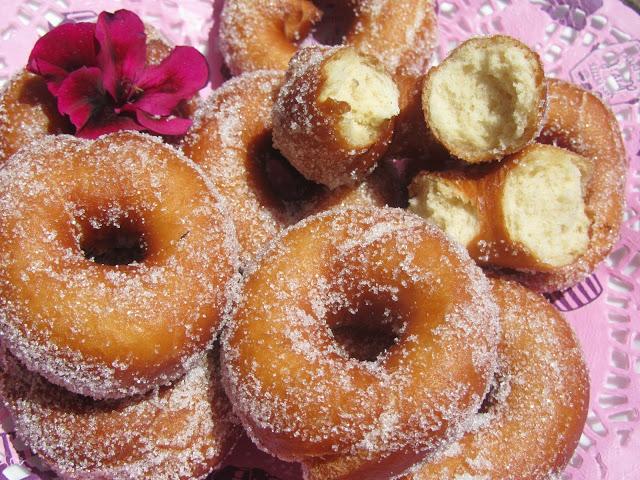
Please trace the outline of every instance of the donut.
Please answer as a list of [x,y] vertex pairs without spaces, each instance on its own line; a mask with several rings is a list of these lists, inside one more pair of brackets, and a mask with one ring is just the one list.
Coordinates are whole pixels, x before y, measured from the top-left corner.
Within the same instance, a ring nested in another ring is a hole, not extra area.
[[394,121],[399,112],[399,91],[392,78],[375,58],[360,54],[352,47],[311,47],[302,49],[292,58],[285,83],[279,93],[273,111],[273,144],[305,178],[333,189],[342,185],[352,184],[361,180],[374,169],[377,162],[385,152],[392,138]]
[[11,354],[6,354],[4,367],[0,374],[0,396],[13,417],[18,438],[64,479],[137,480],[143,478],[158,480],[181,480],[202,479],[219,466],[240,436],[240,431],[219,380],[217,354],[198,358],[192,369],[170,386],[157,388],[145,395],[126,399],[97,401],[70,392],[45,380],[22,366]]
[[591,164],[587,158],[558,147],[540,144],[533,144],[489,168],[440,172],[422,172],[415,177],[410,187],[409,209],[441,227],[450,236],[466,247],[473,258],[483,265],[529,271],[553,272],[572,263],[585,254],[589,245],[590,222],[586,210],[584,188],[591,175]]
[[0,332],[10,351],[29,369],[74,392],[96,398],[113,398],[142,393],[157,385],[167,384],[185,372],[212,343],[232,301],[237,281],[237,244],[221,200],[192,163],[158,138],[132,132],[118,132],[91,142],[64,135],[45,137],[13,154],[0,171]]
[[504,35],[472,38],[464,42],[451,52],[440,65],[429,70],[425,78],[422,93],[422,105],[429,134],[455,156],[469,163],[485,162],[495,160],[520,150],[537,136],[541,129],[546,108],[546,86],[543,67],[538,55],[518,40]]
[[[416,77],[424,73],[435,44],[436,20],[434,1],[428,0],[356,0],[348,2],[295,0],[226,0],[221,15],[219,44],[226,63],[233,75],[244,72],[265,69],[286,70],[291,58],[311,31],[324,15],[327,25],[341,24],[344,30],[331,35],[340,39],[337,43],[351,45],[363,53],[377,57],[394,75]],[[313,33],[319,40],[323,40],[322,32],[317,30]],[[327,38],[328,42],[335,43],[335,38]]]
[[464,478],[483,478],[495,480],[560,478],[577,445],[587,417],[589,400],[589,378],[580,347],[572,329],[557,311],[542,297],[514,282],[494,279],[492,289],[500,310],[501,338],[498,348],[499,365],[494,384],[479,413],[473,429],[435,458],[416,469],[401,480],[450,480]]
[[[12,77],[0,95],[0,164],[24,145],[40,139],[45,135],[70,134],[74,133],[74,127],[66,116],[59,114],[56,98],[48,91],[45,79],[26,70],[22,70]],[[151,64],[158,64],[171,52],[171,45],[152,27],[146,26],[145,30],[147,34],[147,62]],[[181,107],[181,114],[188,116],[194,109],[193,105],[185,102]]]
[[[340,454],[362,455],[365,459],[358,469],[363,478],[392,477],[418,461],[424,454],[457,436],[468,417],[479,408],[496,365],[497,311],[489,293],[488,282],[463,249],[449,242],[440,230],[401,210],[369,207],[331,210],[304,220],[286,230],[266,248],[246,274],[239,303],[222,337],[222,376],[225,389],[248,434],[260,448],[284,460],[305,462]],[[373,359],[351,357],[332,332],[348,325],[368,325],[386,337],[386,348]]]
[[385,179],[379,174],[357,186],[346,186],[330,191],[305,179],[272,145],[272,126],[271,113],[285,74],[277,71],[259,71],[241,75],[230,80],[205,100],[195,115],[194,124],[181,144],[182,151],[201,167],[217,190],[230,201],[227,205],[237,233],[243,264],[250,263],[261,249],[285,228],[308,215],[341,205],[367,204],[381,206],[391,201],[391,191]]
[[619,126],[615,116],[599,97],[570,83],[560,80],[548,79],[549,106],[545,123],[537,141],[559,146],[589,159],[591,171],[585,190],[585,209],[590,222],[588,249],[577,261],[553,272],[514,272],[513,278],[538,291],[548,291],[565,288],[575,284],[588,276],[608,255],[617,241],[625,207],[625,188],[628,160]]

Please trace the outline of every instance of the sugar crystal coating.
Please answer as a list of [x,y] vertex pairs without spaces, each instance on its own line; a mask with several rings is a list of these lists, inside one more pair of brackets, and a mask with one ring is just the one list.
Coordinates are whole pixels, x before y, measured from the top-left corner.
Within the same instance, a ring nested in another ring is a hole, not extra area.
[[[391,187],[382,172],[375,173],[359,185],[348,186],[331,191],[307,181],[289,165],[286,161],[272,146],[272,128],[271,111],[284,78],[283,72],[275,71],[258,71],[241,75],[227,82],[204,101],[197,112],[193,126],[181,144],[183,152],[201,167],[216,189],[227,198],[227,206],[236,228],[243,263],[249,263],[263,247],[285,228],[310,214],[338,206],[355,204],[384,206],[392,196]],[[270,172],[269,163],[285,169],[288,176],[280,185],[272,181],[282,177],[281,172]]]
[[[260,256],[246,274],[242,297],[223,336],[223,374],[225,389],[250,436],[262,448],[284,459],[299,460],[322,455],[366,452],[382,455],[400,451],[425,452],[440,445],[441,439],[479,407],[495,367],[497,335],[497,311],[489,293],[488,282],[461,247],[451,244],[440,230],[401,210],[347,207],[311,217],[284,231]],[[354,359],[336,342],[331,328],[346,323],[389,322],[398,339],[372,362]]]
[[[193,163],[155,137],[124,131],[89,142],[66,136],[48,137],[17,152],[0,171],[0,329],[7,347],[30,369],[75,392],[100,398],[119,397],[139,393],[169,382],[183,374],[212,343],[236,294],[238,259],[234,228],[224,211],[224,203]],[[101,261],[108,252],[119,254],[134,249],[136,256],[131,261]]]
[[200,356],[192,369],[170,386],[157,388],[145,395],[119,400],[96,401],[67,391],[26,370],[11,354],[5,352],[4,364],[0,377],[0,395],[13,416],[18,437],[43,459],[62,477],[68,479],[121,479],[188,480],[205,477],[220,464],[237,440],[240,430],[219,380],[216,348],[209,356]]
[[[393,73],[404,76],[418,76],[424,73],[435,44],[436,28],[435,2],[428,0],[357,0],[352,2],[337,2],[333,16],[339,20],[353,17],[340,43],[354,46],[362,52],[376,57]],[[262,69],[277,69],[286,70],[288,62],[311,29],[312,24],[318,22],[321,17],[310,2],[294,0],[227,0],[221,18],[220,46],[227,64],[234,74]],[[287,32],[285,26],[295,24],[292,31]]]
[[527,478],[548,480],[559,478],[575,450],[585,422],[589,400],[589,380],[582,353],[577,340],[571,328],[558,312],[542,297],[513,282],[493,280],[493,290],[500,308],[501,340],[498,348],[499,365],[493,387],[469,432],[460,440],[419,467],[404,480],[479,478],[502,480]]

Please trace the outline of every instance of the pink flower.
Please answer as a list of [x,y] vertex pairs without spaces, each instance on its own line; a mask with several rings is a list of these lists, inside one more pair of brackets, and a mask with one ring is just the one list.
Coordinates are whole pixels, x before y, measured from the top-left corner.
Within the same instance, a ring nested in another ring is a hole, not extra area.
[[120,10],[112,14],[102,11],[96,24],[86,23],[64,24],[50,31],[36,42],[29,59],[27,70],[45,77],[50,92],[57,98],[58,110],[69,117],[76,128],[76,135],[85,138],[95,138],[103,134],[121,130],[144,130],[163,135],[180,135],[186,133],[192,121],[173,115],[180,102],[190,98],[206,85],[209,75],[208,65],[203,55],[191,47],[177,47],[158,66],[146,66],[146,36],[143,23],[137,15],[127,10]]

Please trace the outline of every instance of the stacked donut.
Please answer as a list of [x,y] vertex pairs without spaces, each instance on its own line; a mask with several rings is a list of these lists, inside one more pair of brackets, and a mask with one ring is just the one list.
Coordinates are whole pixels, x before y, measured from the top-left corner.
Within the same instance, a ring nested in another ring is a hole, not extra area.
[[[0,395],[12,414],[18,436],[63,478],[154,479],[202,479],[220,465],[241,434],[220,381],[218,346],[214,343],[237,294],[239,255],[233,224],[228,220],[223,199],[197,165],[159,138],[136,132],[116,132],[92,141],[71,136],[72,124],[56,110],[55,101],[42,77],[21,71],[2,94],[0,125],[1,136],[0,215],[3,248],[0,257],[0,312],[2,360]],[[151,32],[147,60],[154,65],[167,56],[171,47]]]
[[[563,317],[538,293],[574,284],[590,272],[611,249],[620,226],[626,165],[620,134],[611,112],[596,96],[564,82],[546,79],[538,56],[517,40],[502,36],[471,39],[454,50],[438,67],[427,70],[435,33],[434,8],[428,0],[329,2],[298,0],[226,1],[222,16],[221,44],[229,70],[236,75],[197,107],[192,128],[175,149],[160,137],[130,132],[111,133],[94,141],[80,140],[42,120],[54,106],[47,93],[24,74],[2,95],[1,109],[20,111],[25,89],[42,94],[27,106],[42,116],[20,113],[0,126],[5,135],[0,183],[0,322],[3,353],[0,394],[15,419],[18,436],[65,478],[206,478],[225,458],[243,429],[259,448],[288,462],[301,462],[305,479],[552,479],[561,474],[575,449],[586,418],[589,396],[588,376],[577,338]],[[337,35],[341,46],[304,45]],[[270,49],[260,48],[269,34]]]

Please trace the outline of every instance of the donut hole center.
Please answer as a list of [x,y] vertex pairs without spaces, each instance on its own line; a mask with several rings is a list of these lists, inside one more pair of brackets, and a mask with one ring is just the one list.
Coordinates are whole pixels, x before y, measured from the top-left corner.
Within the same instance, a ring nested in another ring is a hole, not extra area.
[[80,247],[86,259],[98,264],[111,266],[126,265],[143,262],[147,257],[149,250],[145,232],[143,228],[141,219],[129,213],[125,216],[110,217],[106,215],[95,215],[79,221],[81,227],[80,242]]
[[353,30],[356,19],[356,13],[352,2],[346,2],[343,0],[314,0],[314,4],[322,11],[322,18],[314,26],[312,33],[313,39],[321,44],[330,46],[342,44],[350,31]]
[[320,187],[316,184],[308,180],[291,165],[288,161],[278,150],[274,149],[271,130],[261,135],[249,146],[250,158],[256,159],[259,165],[260,177],[253,180],[257,183],[262,183],[257,191],[268,191],[274,197],[282,201],[302,201],[311,198]]
[[494,378],[492,383],[481,405],[478,413],[483,414],[490,414],[495,413],[497,409],[506,404],[507,399],[511,391],[509,376],[499,372]]
[[327,322],[337,345],[341,348],[348,357],[359,361],[374,362],[383,356],[393,346],[397,343],[404,329],[404,324],[395,312],[397,308],[390,308],[390,302],[385,302],[380,299],[374,299],[372,295],[361,299],[354,304],[347,306],[342,306],[328,315]]

